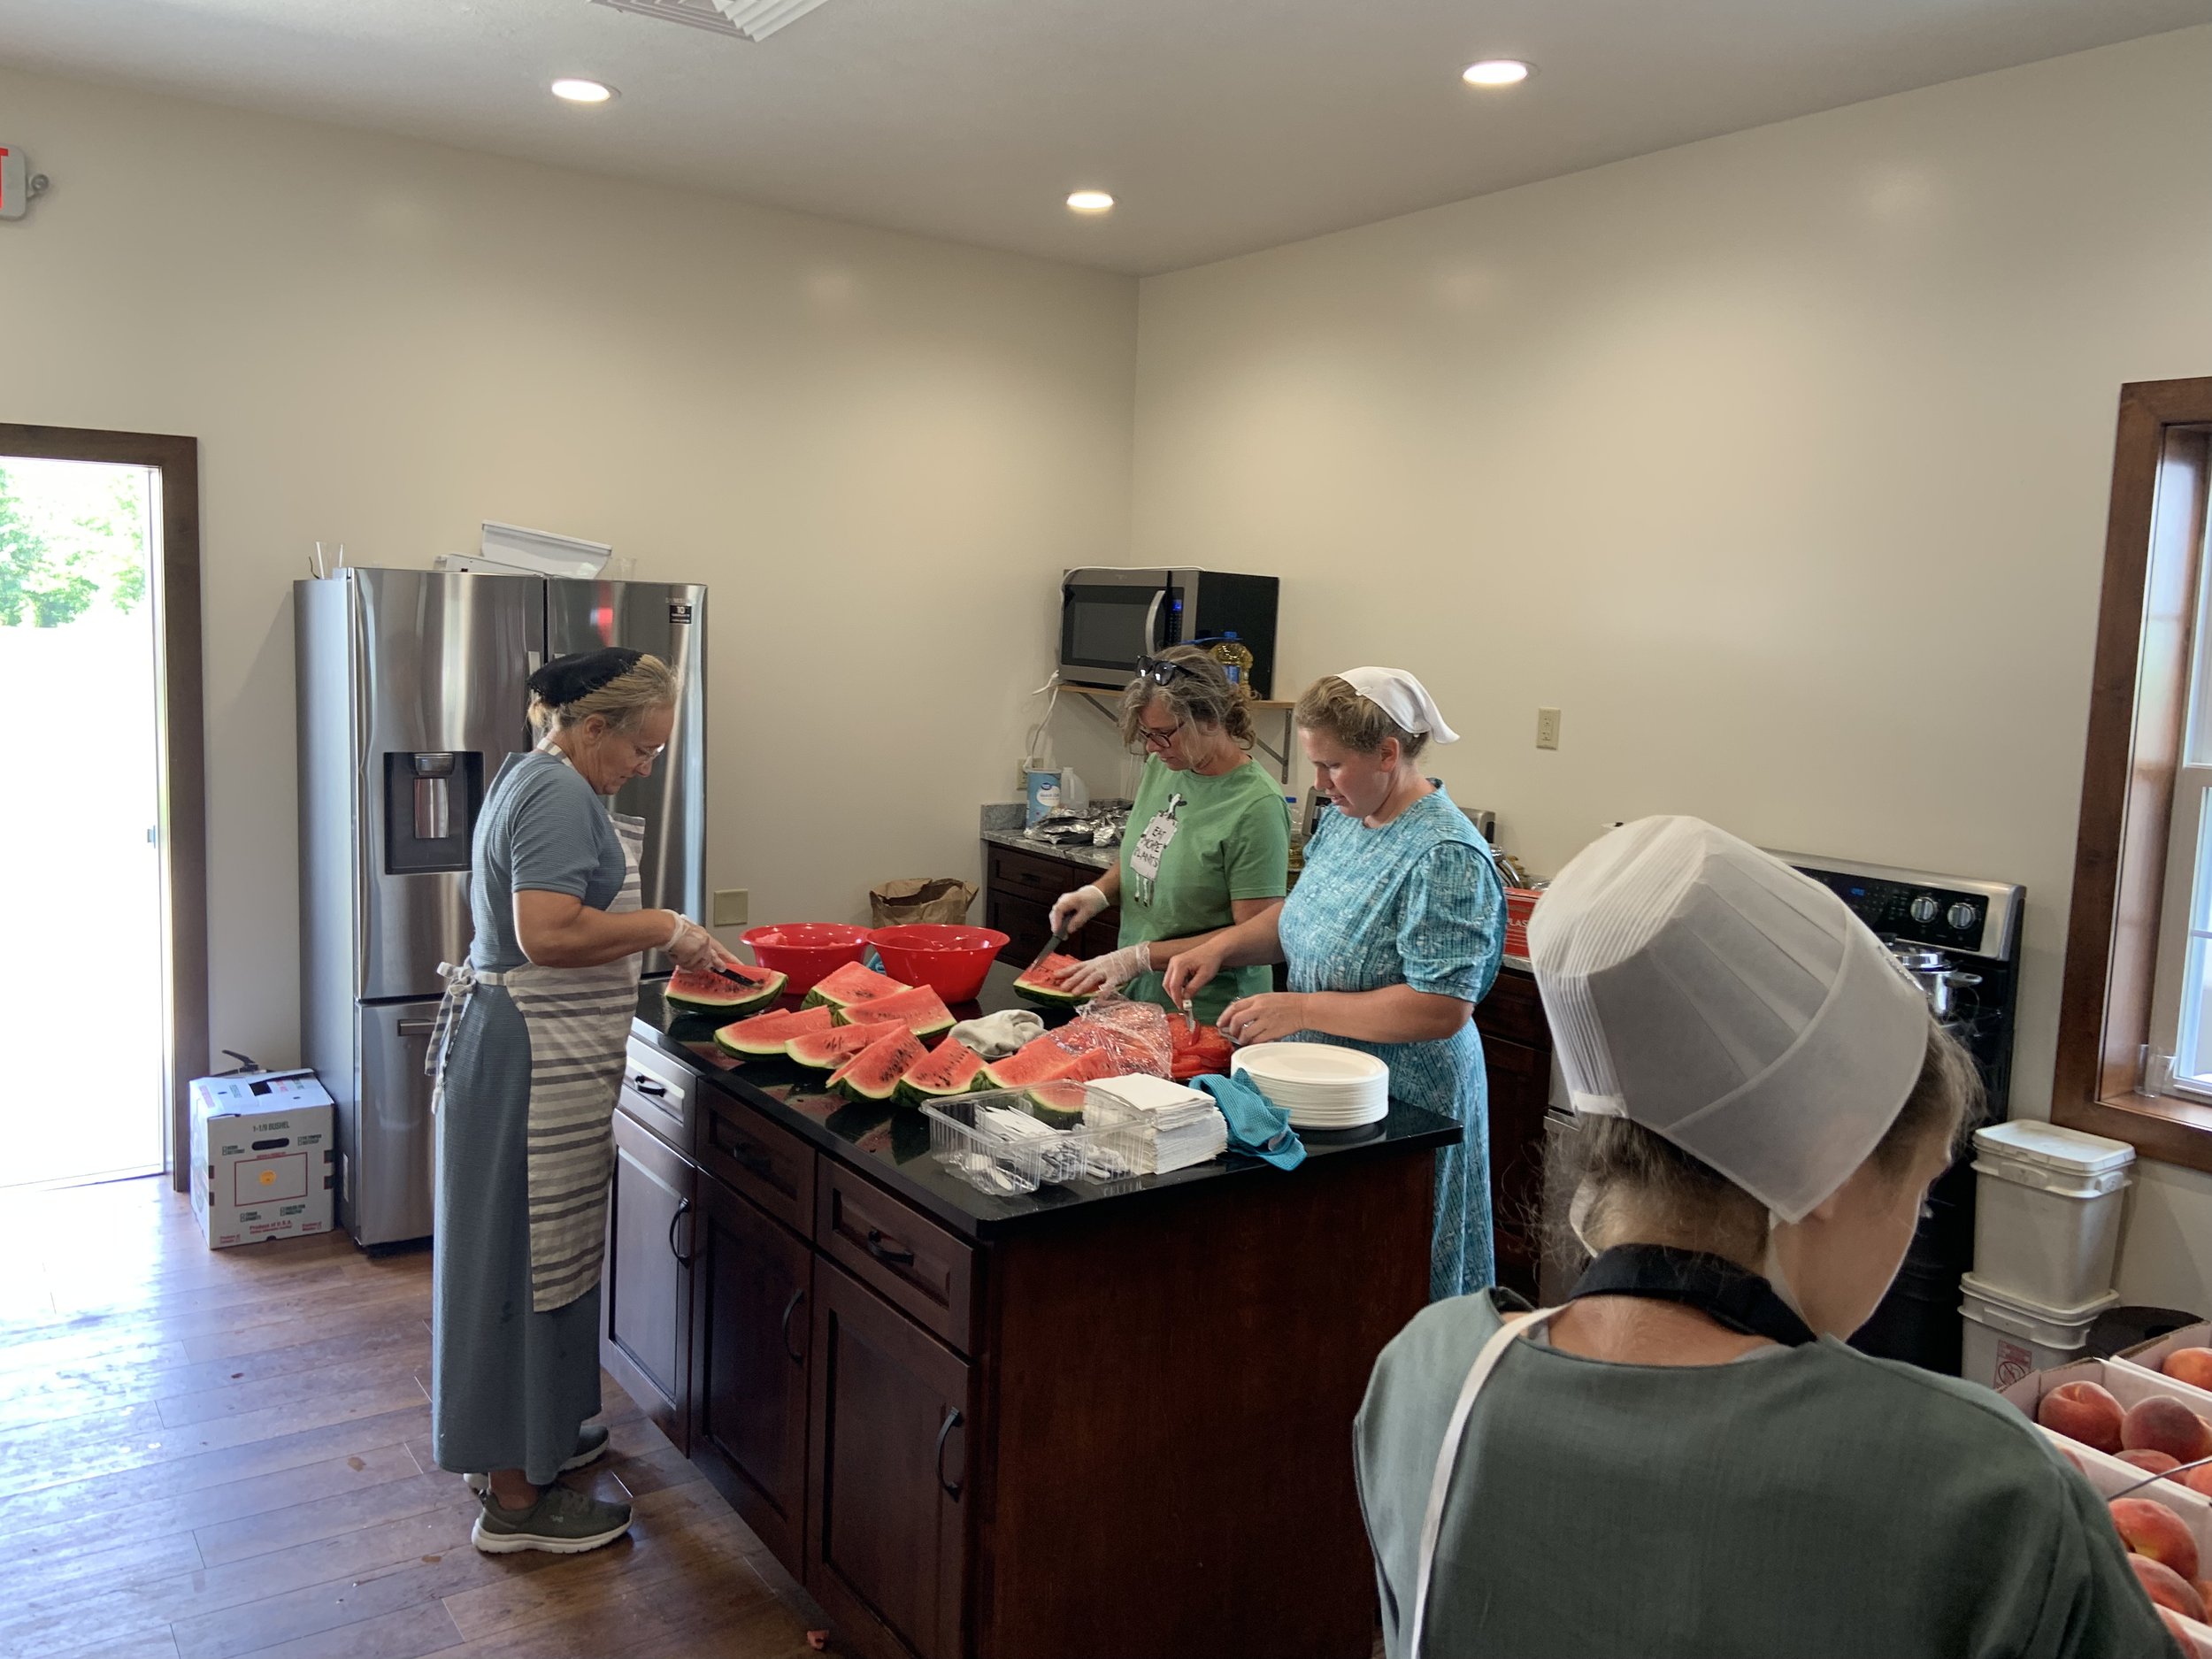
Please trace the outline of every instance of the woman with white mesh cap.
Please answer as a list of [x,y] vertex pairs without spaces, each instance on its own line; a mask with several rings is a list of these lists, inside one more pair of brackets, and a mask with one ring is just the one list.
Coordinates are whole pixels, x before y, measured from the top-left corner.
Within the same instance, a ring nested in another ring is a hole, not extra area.
[[1483,1295],[1432,1305],[1384,1350],[1356,1425],[1356,1458],[1391,1656],[1859,1656],[2167,1655],[2174,1652],[2094,1493],[2023,1416],[1981,1387],[1861,1355],[1843,1345],[1886,1292],[1978,1094],[1970,1064],[1870,932],[1828,891],[1709,824],[1648,818],[1612,832],[1570,864],[1534,913],[1530,950],[1573,1102],[1586,1122],[1571,1215],[1596,1259],[1563,1308],[1504,1316]]

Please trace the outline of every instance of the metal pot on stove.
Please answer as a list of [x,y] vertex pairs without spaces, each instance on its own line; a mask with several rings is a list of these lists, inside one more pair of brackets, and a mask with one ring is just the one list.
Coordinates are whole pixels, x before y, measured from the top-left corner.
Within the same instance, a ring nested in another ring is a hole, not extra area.
[[1903,973],[1916,983],[1924,995],[1936,1018],[1947,1018],[1952,1010],[1954,990],[1981,985],[1982,976],[1952,968],[1950,958],[1942,950],[1892,941],[1888,948],[1892,957]]

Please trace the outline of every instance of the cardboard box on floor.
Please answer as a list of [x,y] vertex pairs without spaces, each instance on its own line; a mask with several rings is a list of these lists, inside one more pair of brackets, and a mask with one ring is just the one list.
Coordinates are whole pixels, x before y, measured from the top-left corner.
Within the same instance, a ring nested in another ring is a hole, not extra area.
[[331,1098],[311,1071],[249,1072],[196,1079],[191,1084],[190,1181],[194,1210],[210,1249],[326,1232],[333,1223],[334,1109]]

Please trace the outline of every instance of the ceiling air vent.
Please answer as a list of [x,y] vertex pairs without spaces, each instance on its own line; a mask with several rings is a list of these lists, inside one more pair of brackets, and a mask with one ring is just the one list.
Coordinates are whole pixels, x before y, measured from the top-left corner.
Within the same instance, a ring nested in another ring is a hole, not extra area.
[[754,42],[761,41],[823,4],[825,0],[593,0],[617,11],[664,19]]

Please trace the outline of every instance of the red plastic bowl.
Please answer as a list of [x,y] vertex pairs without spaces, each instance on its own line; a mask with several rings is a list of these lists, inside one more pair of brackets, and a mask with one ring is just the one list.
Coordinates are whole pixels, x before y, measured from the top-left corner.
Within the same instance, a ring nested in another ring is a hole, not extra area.
[[745,931],[740,939],[751,948],[758,965],[787,975],[785,995],[803,995],[841,965],[860,962],[869,944],[869,930],[851,924],[794,923],[758,926]]
[[999,951],[1010,942],[1009,935],[995,930],[959,925],[911,924],[876,929],[868,937],[891,977],[911,986],[932,986],[949,1004],[974,999]]

